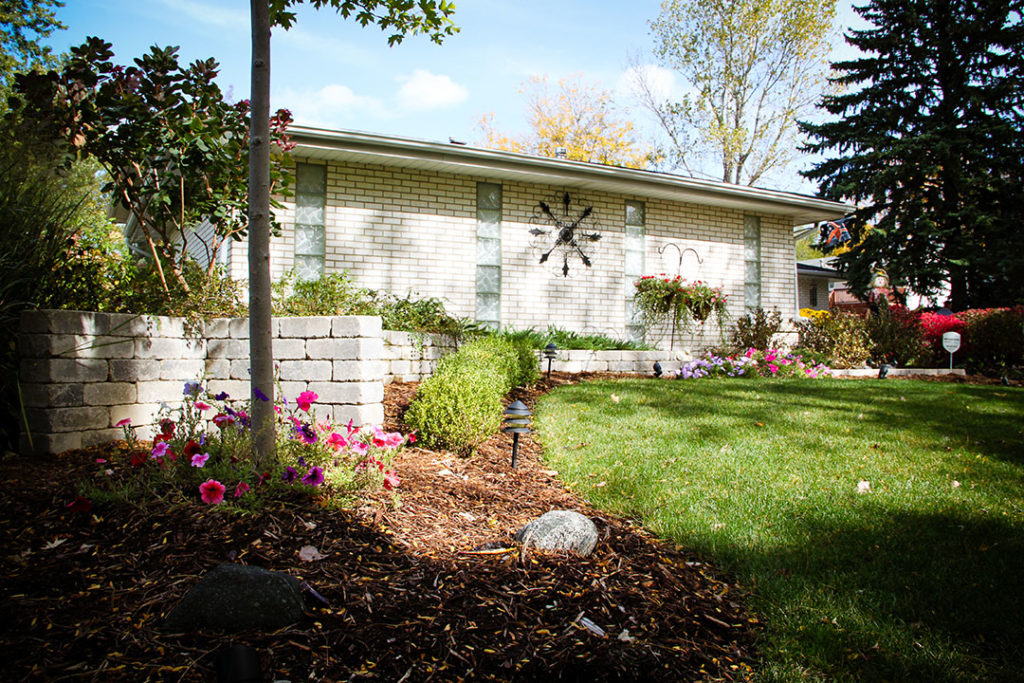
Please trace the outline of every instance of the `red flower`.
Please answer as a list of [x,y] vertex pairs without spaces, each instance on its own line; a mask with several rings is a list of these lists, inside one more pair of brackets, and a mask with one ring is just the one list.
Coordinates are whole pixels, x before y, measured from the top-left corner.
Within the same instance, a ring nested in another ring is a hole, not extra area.
[[92,504],[90,500],[80,495],[78,495],[75,499],[66,505],[73,513],[77,513],[88,514],[91,510]]
[[208,504],[218,504],[224,501],[225,486],[218,481],[210,479],[199,486],[202,501]]
[[191,459],[195,455],[203,452],[202,447],[197,443],[193,440],[189,440],[186,444],[184,448],[183,452],[186,458]]

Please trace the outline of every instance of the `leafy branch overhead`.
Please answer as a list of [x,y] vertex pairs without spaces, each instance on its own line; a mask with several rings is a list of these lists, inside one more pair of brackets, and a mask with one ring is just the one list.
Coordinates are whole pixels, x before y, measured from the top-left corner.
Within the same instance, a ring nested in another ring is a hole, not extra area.
[[[71,57],[61,69],[17,75],[10,115],[12,124],[35,134],[38,139],[59,141],[67,164],[80,157],[93,157],[103,165],[111,180],[106,188],[130,213],[159,270],[166,291],[165,265],[187,292],[182,268],[195,228],[207,221],[215,231],[213,242],[204,245],[212,269],[217,251],[226,239],[240,240],[247,234],[248,100],[230,104],[214,81],[220,67],[214,59],[198,60],[186,67],[179,65],[176,47],[153,47],[130,66],[114,65],[110,43],[91,36],[83,45],[71,49]],[[291,148],[286,133],[291,114],[281,109],[272,122],[272,138],[281,153]],[[288,176],[279,153],[271,168],[276,192],[287,192]]]

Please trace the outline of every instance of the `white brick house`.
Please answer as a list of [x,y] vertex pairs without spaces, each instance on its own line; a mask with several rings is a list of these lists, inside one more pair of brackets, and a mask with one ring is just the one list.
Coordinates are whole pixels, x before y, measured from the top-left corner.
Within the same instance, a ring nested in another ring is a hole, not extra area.
[[[297,192],[279,218],[284,226],[283,236],[271,240],[273,279],[294,267],[306,274],[347,270],[361,286],[443,299],[452,314],[515,329],[553,325],[582,332],[597,332],[616,337],[630,336],[632,282],[641,275],[666,272],[724,287],[733,318],[754,307],[778,308],[786,320],[796,315],[796,269],[792,228],[805,223],[839,218],[850,210],[846,205],[803,195],[687,178],[667,174],[361,133],[294,127]],[[540,202],[569,193],[574,206],[593,206],[589,219],[601,235],[589,269],[577,258],[569,261],[570,277],[561,277],[550,264],[539,264],[540,250],[530,234]],[[246,243],[232,243],[227,260],[231,276],[247,278]]]

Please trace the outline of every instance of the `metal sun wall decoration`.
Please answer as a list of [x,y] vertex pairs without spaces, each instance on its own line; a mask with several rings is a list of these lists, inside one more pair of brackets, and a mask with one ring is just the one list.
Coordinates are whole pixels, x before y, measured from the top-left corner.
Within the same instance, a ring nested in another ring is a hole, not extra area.
[[539,264],[551,263],[557,274],[567,278],[570,272],[569,263],[572,258],[578,258],[588,268],[592,266],[592,259],[602,235],[597,232],[593,205],[585,205],[577,198],[572,198],[568,192],[560,192],[552,199],[539,202],[530,221],[533,248],[540,252]]

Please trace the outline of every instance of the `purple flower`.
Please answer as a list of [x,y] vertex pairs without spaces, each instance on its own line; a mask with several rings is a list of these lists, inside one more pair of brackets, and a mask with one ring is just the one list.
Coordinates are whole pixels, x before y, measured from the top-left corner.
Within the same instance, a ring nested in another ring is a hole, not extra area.
[[193,467],[200,468],[204,467],[210,456],[209,453],[198,453],[193,455],[191,459],[191,466]]
[[306,485],[315,487],[321,485],[324,481],[324,477],[322,468],[318,466],[315,466],[310,468],[306,476],[302,479],[302,483]]
[[299,476],[297,471],[291,466],[287,466],[283,474],[282,479],[286,483],[292,484]]
[[229,394],[226,392],[220,392],[214,396],[214,399],[218,401],[222,401],[226,400],[230,398]]
[[162,441],[154,446],[152,450],[152,457],[155,459],[159,459],[165,456],[169,450],[169,446],[166,442]]
[[268,397],[259,387],[254,387],[253,390],[254,395],[260,400],[264,402],[270,401]]
[[295,425],[295,429],[297,437],[307,444],[312,444],[316,443],[318,439],[317,435],[311,425],[299,423]]
[[185,382],[184,386],[183,395],[196,397],[201,392],[201,386],[199,382]]

